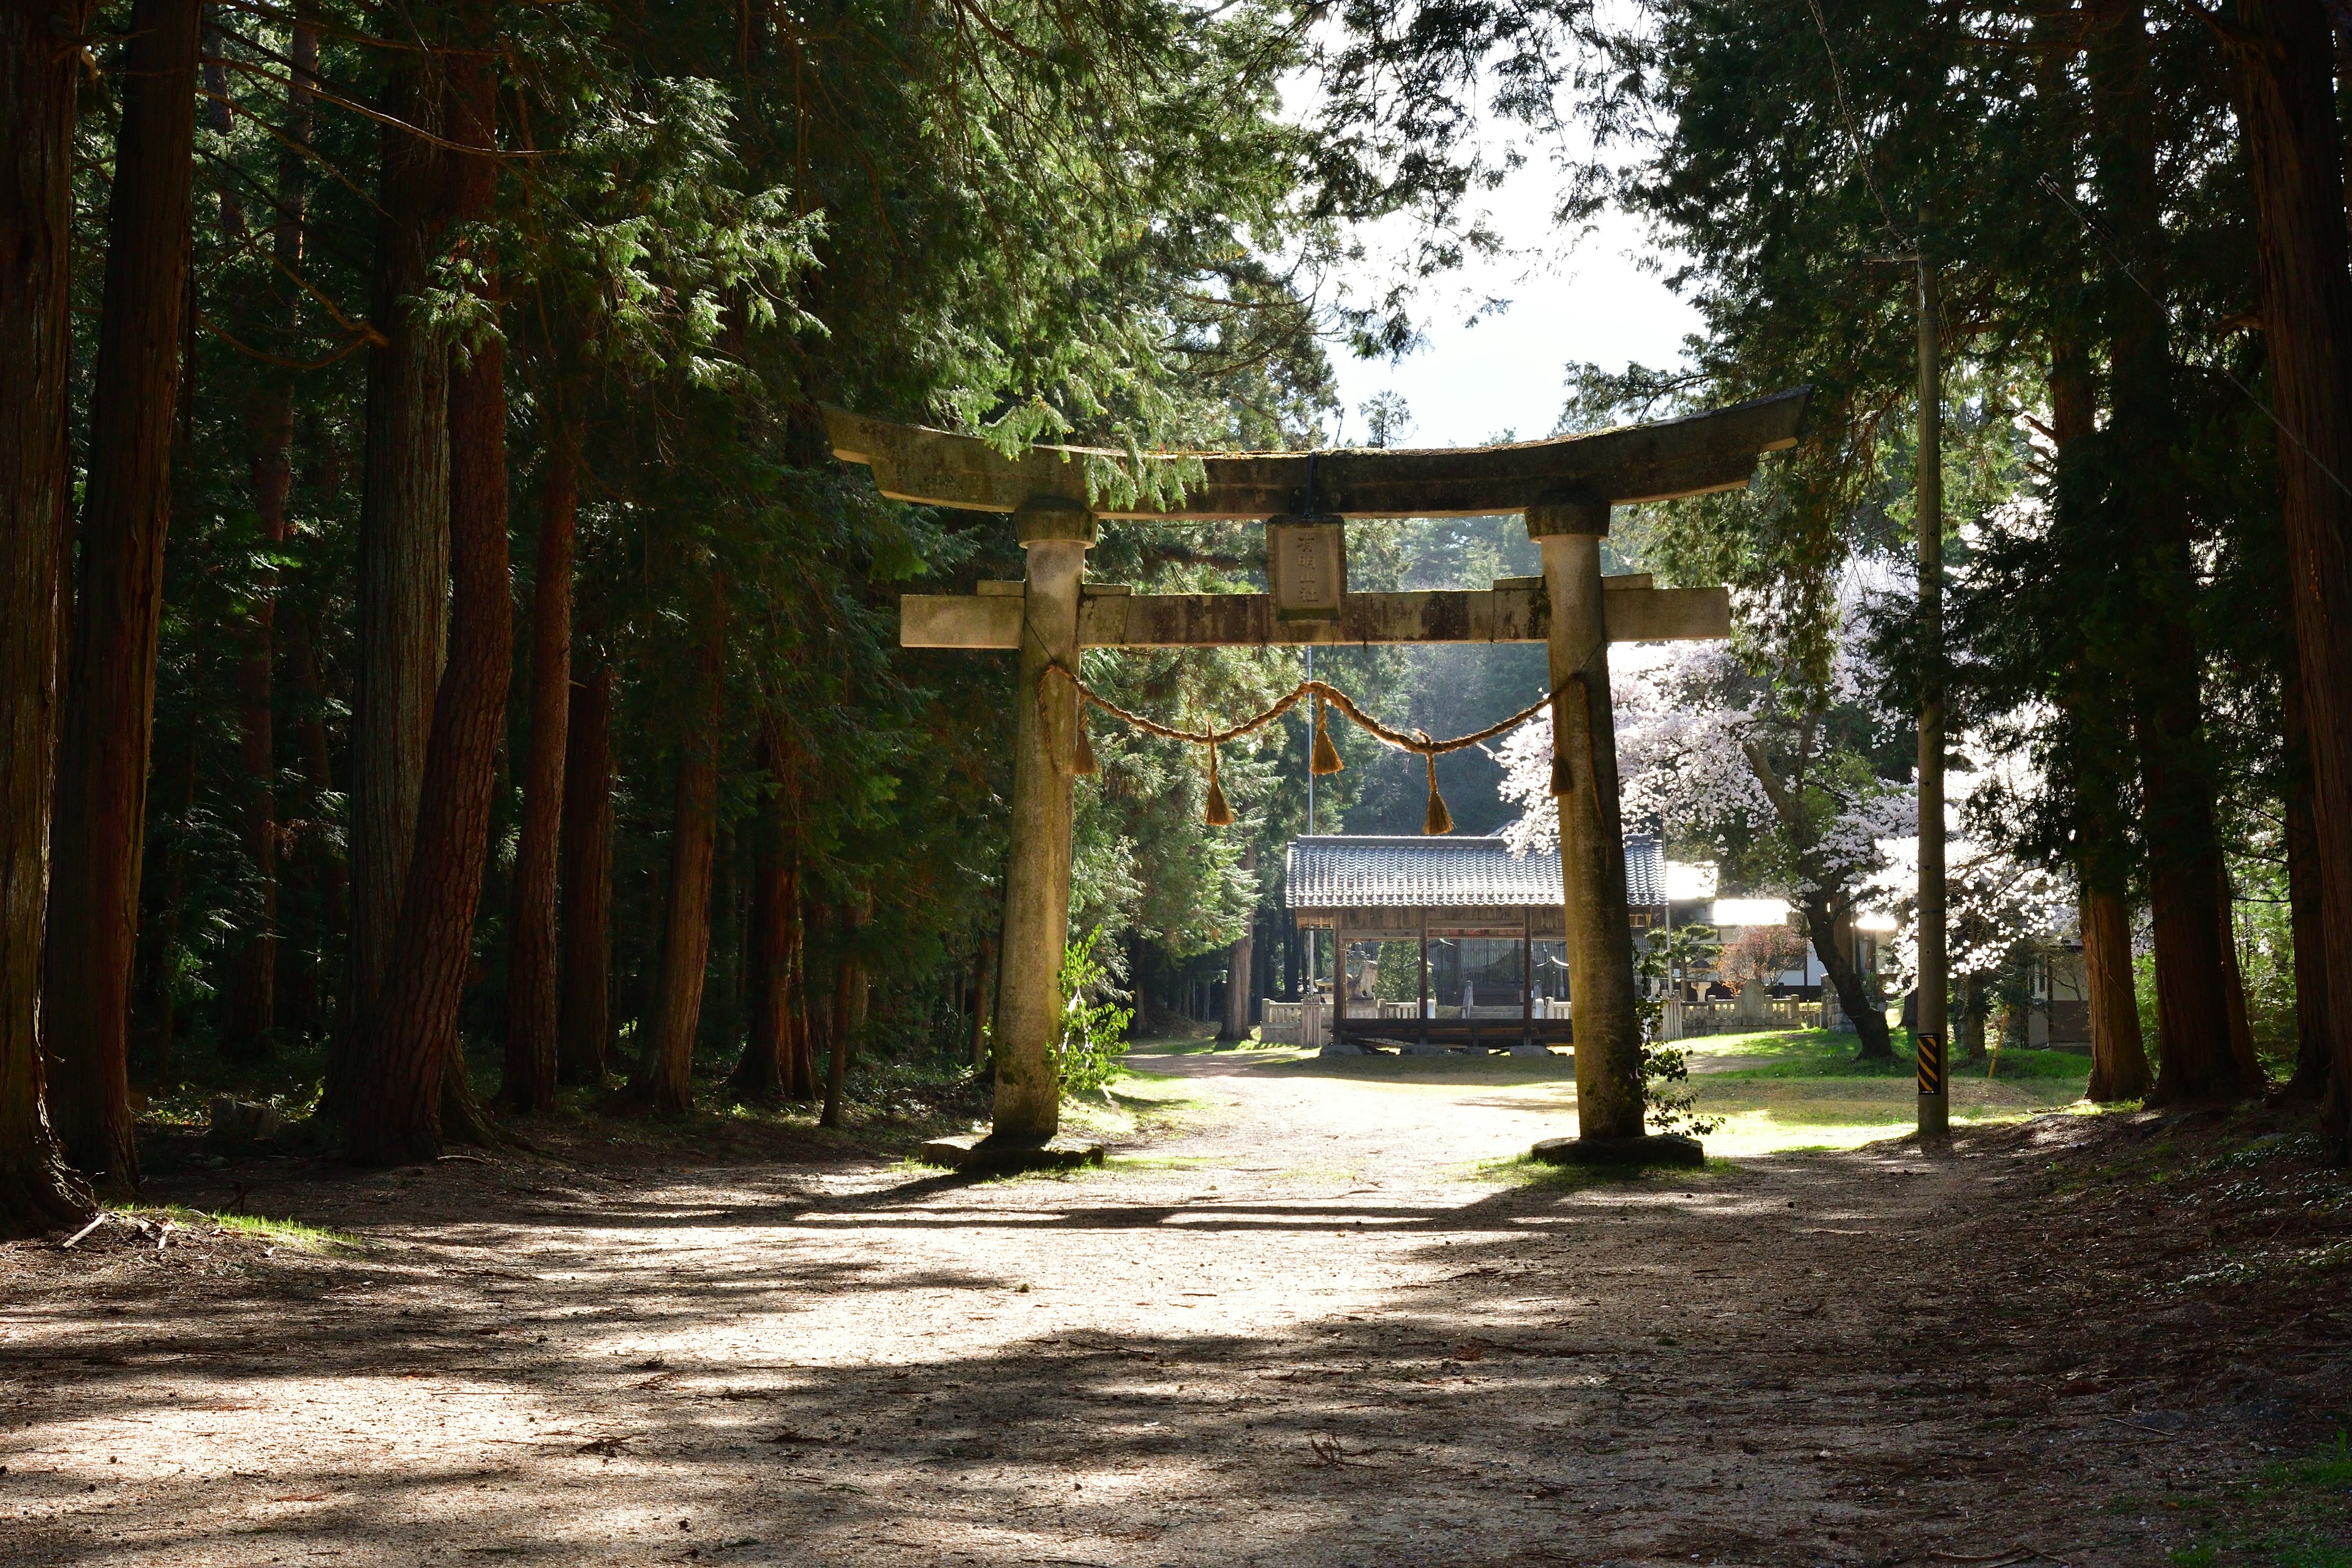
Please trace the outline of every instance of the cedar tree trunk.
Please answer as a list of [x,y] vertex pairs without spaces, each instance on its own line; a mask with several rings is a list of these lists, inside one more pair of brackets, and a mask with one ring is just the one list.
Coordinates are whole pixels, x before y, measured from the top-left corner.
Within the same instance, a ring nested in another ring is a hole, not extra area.
[[2086,889],[2080,902],[2080,921],[2092,1040],[2092,1068],[2085,1097],[2101,1103],[2144,1099],[2153,1081],[2142,1042],[2132,966],[2129,906],[2119,895]]
[[[498,744],[504,725],[512,650],[505,437],[504,341],[485,331],[452,376],[448,398],[450,561],[453,587],[448,661],[436,700],[410,864],[385,973],[399,983],[382,986],[361,1026],[348,1115],[350,1156],[362,1164],[437,1157],[446,1110],[475,1118],[457,1036],[458,1012],[471,967],[472,938],[487,852]],[[487,60],[470,52],[447,60],[452,141],[484,149],[495,146],[494,79]],[[488,213],[498,164],[487,153],[451,159],[453,209],[464,220]],[[476,286],[487,297],[496,290],[494,260],[484,257]]]
[[[2241,0],[2230,45],[2240,95],[2239,118],[2255,198],[2262,309],[2278,418],[2283,503],[2301,687],[2308,721],[2310,792],[2326,982],[2314,990],[2329,998],[2352,995],[2352,499],[2343,486],[2352,476],[2352,276],[2348,276],[2344,149],[2329,75],[2327,18],[2317,0]],[[2341,1007],[2327,1007],[2310,1018],[2327,1037],[2336,1089],[2322,1118],[2325,1133],[2336,1159],[2352,1162],[2352,1131],[2346,1116],[2352,1069],[2352,1020]],[[2303,990],[2300,939],[2297,991]]]
[[720,721],[722,636],[716,613],[711,615],[698,658],[699,697],[691,731],[682,738],[667,877],[667,906],[659,982],[647,1027],[637,1092],[656,1111],[682,1112],[692,1109],[691,1064],[698,1034],[710,937],[710,900],[717,811],[717,753]]
[[194,109],[202,11],[200,0],[140,0],[133,9],[123,86],[123,111],[110,203],[107,263],[91,415],[91,462],[86,492],[58,765],[44,1001],[50,1105],[68,1158],[88,1174],[133,1188],[140,1179],[127,1085],[127,1040],[171,476],[171,455],[187,286]]
[[838,907],[838,950],[835,958],[832,1001],[828,1027],[830,1047],[820,1126],[835,1127],[841,1126],[843,1095],[852,1043],[854,1022],[853,994],[856,982],[855,949],[856,931],[856,900],[846,897]]
[[551,441],[543,496],[531,610],[530,729],[510,925],[508,1039],[499,1101],[508,1110],[525,1114],[551,1105],[557,1083],[561,1015],[558,965],[559,868],[571,688],[572,568],[577,505],[577,478],[569,432],[559,430]]
[[747,1040],[731,1079],[731,1088],[756,1103],[773,1103],[787,1098],[793,1089],[793,984],[799,941],[799,858],[788,764],[777,727],[772,721],[762,736],[762,760],[774,791],[754,830],[748,985],[751,1015]]
[[[447,346],[437,331],[416,317],[414,300],[427,288],[445,219],[448,178],[442,149],[388,125],[381,137],[381,177],[371,320],[387,342],[370,350],[355,615],[356,679],[351,727],[348,834],[352,908],[343,1005],[348,1042],[365,1030],[402,907],[403,883],[409,868],[447,625],[450,473]],[[436,135],[443,132],[442,71],[413,51],[391,53],[385,102],[394,118]],[[331,1061],[328,1103],[341,1111],[351,1063],[346,1049]]]
[[562,811],[560,937],[562,944],[559,1069],[563,1083],[602,1085],[606,1076],[610,1022],[609,986],[612,837],[613,831],[611,722],[614,679],[611,666],[600,665],[591,676],[571,689]]
[[90,26],[91,5],[23,3],[0,12],[0,1237],[31,1235],[86,1214],[89,1199],[64,1167],[45,1110],[40,999],[53,774],[59,595],[69,492],[68,371],[71,361],[69,281],[73,125],[83,56],[76,40]]
[[2322,1100],[2333,1070],[2330,980],[2327,970],[2320,856],[2310,773],[2311,742],[2299,669],[2288,671],[2283,682],[2285,752],[2284,827],[2296,995],[2297,1048],[2294,1069],[2276,1098],[2286,1102],[2313,1103]]
[[2184,476],[2172,458],[2179,427],[2162,297],[2162,249],[2147,27],[2140,0],[2091,0],[2085,8],[2095,174],[2118,255],[2105,280],[2116,503],[2125,508],[2130,552],[2123,563],[2137,588],[2140,644],[2133,666],[2134,731],[2140,760],[2142,837],[2149,847],[2147,872],[2158,990],[2159,1076],[2151,1102],[2242,1097],[2260,1089],[2259,1074],[2250,1082],[2231,1045],[2220,854],[2213,819],[2213,778],[2202,725],[2200,658],[2192,612],[2198,591]]

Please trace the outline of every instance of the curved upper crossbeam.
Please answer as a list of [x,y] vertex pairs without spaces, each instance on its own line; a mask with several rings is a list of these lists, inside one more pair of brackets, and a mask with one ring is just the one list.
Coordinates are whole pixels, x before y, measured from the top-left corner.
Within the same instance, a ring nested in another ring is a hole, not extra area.
[[1363,518],[1496,515],[1584,493],[1623,505],[1739,488],[1748,482],[1760,454],[1793,447],[1811,388],[1801,388],[1682,418],[1542,440],[1478,447],[1150,455],[1146,462],[1198,461],[1202,476],[1184,484],[1182,501],[1162,509],[1141,500],[1127,508],[1098,503],[1087,493],[1088,458],[1117,461],[1122,455],[1099,449],[1040,446],[1010,459],[979,438],[877,420],[830,406],[824,410],[835,458],[871,467],[881,492],[892,499],[968,510],[1012,511],[1032,498],[1051,495],[1091,506],[1100,517],[1249,521],[1307,512]]

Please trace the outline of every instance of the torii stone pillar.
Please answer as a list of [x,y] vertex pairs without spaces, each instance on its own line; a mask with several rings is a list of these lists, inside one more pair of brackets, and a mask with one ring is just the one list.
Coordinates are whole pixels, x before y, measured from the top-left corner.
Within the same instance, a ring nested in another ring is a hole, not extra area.
[[1058,981],[1067,934],[1072,856],[1072,788],[1079,700],[1072,685],[1045,673],[1055,662],[1075,673],[1078,668],[1080,594],[1086,552],[1098,537],[1095,514],[1081,503],[1050,495],[1031,498],[1013,513],[1014,531],[1027,556],[1015,693],[1014,772],[995,1028],[993,1129],[987,1142],[1007,1152],[1045,1145],[1057,1131],[1060,1098],[1055,1055],[1062,1025]]
[[1558,803],[1580,1136],[1537,1144],[1537,1157],[1580,1163],[1662,1160],[1697,1163],[1699,1149],[1695,1141],[1644,1138],[1641,1048],[1609,674],[1600,541],[1609,529],[1609,504],[1598,495],[1577,494],[1528,508],[1526,526],[1540,550],[1549,611],[1548,651],[1554,701],[1555,779],[1568,785]]

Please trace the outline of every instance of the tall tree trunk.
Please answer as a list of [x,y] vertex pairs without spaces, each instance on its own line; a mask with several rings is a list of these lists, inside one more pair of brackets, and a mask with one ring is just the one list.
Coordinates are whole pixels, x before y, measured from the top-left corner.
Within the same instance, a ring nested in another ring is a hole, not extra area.
[[747,983],[751,1016],[746,1042],[730,1082],[736,1092],[757,1103],[772,1103],[787,1098],[793,1089],[793,985],[800,936],[798,922],[800,883],[795,805],[790,793],[793,781],[778,723],[772,719],[761,737],[762,765],[770,776],[772,795],[755,827]]
[[[2141,1035],[2131,951],[2131,916],[2127,897],[2131,848],[2118,821],[2119,782],[2106,771],[2125,751],[2129,721],[2114,700],[2120,674],[2079,665],[2068,674],[2059,708],[2084,770],[2070,782],[2075,805],[2075,872],[2081,891],[2078,923],[2083,947],[2093,1058],[2086,1097],[2100,1104],[2144,1099],[2154,1082]],[[2095,384],[2083,334],[2072,312],[2062,312],[2053,327],[2050,387],[2061,511],[2079,506],[2080,464],[2095,433]]]
[[2326,959],[2323,882],[2310,766],[2312,745],[2299,668],[2290,668],[2282,679],[2285,753],[2284,829],[2296,997],[2297,1048],[2294,1072],[2276,1098],[2291,1104],[2321,1102],[2333,1070],[2333,999]]
[[[2326,995],[2352,997],[2352,276],[2348,276],[2344,142],[2329,78],[2327,18],[2318,0],[2241,0],[2230,45],[2240,95],[2239,116],[2257,208],[2257,252],[2264,326],[2278,418],[2283,510],[2302,693],[2309,718],[2311,805],[2320,897]],[[2338,1162],[2352,1162],[2352,1131],[2343,1090],[2352,1084],[2352,1016],[2338,1006],[2312,1020],[2326,1029],[2336,1089],[2322,1118],[2326,1138]]]
[[716,608],[709,611],[698,657],[698,700],[688,732],[682,737],[667,879],[667,906],[659,984],[648,1025],[636,1092],[656,1111],[683,1112],[692,1108],[691,1068],[699,1019],[709,946],[712,865],[717,826],[717,759],[721,715],[723,636]]
[[[472,1114],[457,1030],[486,859],[499,741],[504,727],[512,652],[505,432],[507,418],[502,338],[486,331],[471,344],[449,387],[449,554],[453,586],[448,660],[437,695],[409,868],[386,971],[400,983],[382,987],[362,1025],[348,1121],[350,1157],[364,1164],[437,1156],[446,1113]],[[485,150],[495,147],[495,80],[488,59],[470,50],[445,61],[450,103],[450,141]],[[462,222],[487,216],[495,187],[497,161],[485,151],[451,159],[452,213]],[[483,257],[474,284],[494,321],[495,258]]]
[[974,960],[973,999],[971,1020],[970,1039],[971,1066],[976,1072],[986,1065],[989,1025],[992,1017],[999,938],[994,931],[984,937]]
[[605,1079],[611,1027],[609,928],[612,900],[611,852],[613,833],[611,723],[614,678],[611,666],[599,663],[591,675],[571,689],[562,810],[560,938],[562,942],[559,1075],[564,1083],[602,1085]]
[[2193,612],[2198,593],[2186,497],[2189,481],[2174,459],[2179,425],[2165,313],[2162,247],[2147,27],[2140,0],[2092,0],[2085,9],[2095,174],[2119,255],[2105,281],[2116,503],[2122,505],[2129,554],[2124,564],[2137,590],[2140,640],[2134,662],[2134,727],[2140,763],[2140,801],[2158,975],[2160,1074],[2151,1101],[2239,1097],[2260,1089],[2242,1073],[2231,1042],[2219,847],[2213,819],[2213,777],[2202,722],[2200,658]]
[[110,200],[108,255],[91,417],[92,462],[88,479],[58,760],[44,1001],[51,1109],[68,1159],[88,1174],[134,1188],[140,1176],[127,1084],[127,1039],[166,533],[171,502],[171,450],[187,289],[194,92],[202,14],[200,0],[139,0],[132,13],[116,168]]
[[545,1109],[552,1103],[559,1075],[561,1012],[558,963],[559,866],[571,696],[572,569],[577,506],[577,479],[571,437],[560,428],[550,441],[532,596],[530,726],[509,938],[508,1042],[499,1103],[518,1114]]
[[[387,341],[369,352],[365,456],[362,486],[355,632],[356,678],[351,731],[348,839],[352,907],[341,1048],[330,1060],[328,1105],[342,1115],[353,1062],[350,1047],[366,1031],[402,908],[404,881],[409,869],[447,626],[450,473],[447,346],[437,331],[419,317],[416,300],[428,289],[445,221],[449,181],[442,149],[400,128],[386,125],[381,139],[381,181],[371,320]],[[446,130],[439,65],[413,50],[392,52],[384,102],[393,118],[436,136]]]
[[857,984],[856,938],[856,900],[846,896],[837,909],[839,947],[834,962],[832,1003],[828,1027],[830,1047],[820,1126],[836,1128],[842,1125],[845,1077],[854,1041],[855,1010],[854,994]]
[[2142,1043],[2131,958],[2130,910],[2123,897],[2086,888],[2082,896],[2079,919],[2084,948],[2085,978],[2092,1039],[2092,1067],[2085,1097],[2099,1103],[2144,1099],[2153,1081]]
[[44,918],[48,876],[64,524],[69,503],[68,371],[71,362],[69,286],[73,124],[82,55],[77,41],[90,26],[92,5],[17,3],[0,13],[0,1237],[34,1234],[85,1213],[89,1200],[64,1166],[46,1113],[41,1008]]
[[[1239,938],[1229,947],[1225,1001],[1217,1038],[1222,1041],[1246,1040],[1250,1031],[1251,972],[1254,961],[1254,919],[1245,922]],[[1255,872],[1255,846],[1245,847],[1241,868]]]
[[833,989],[825,977],[831,974],[829,906],[809,900],[803,905],[799,985],[796,993],[801,1030],[798,1047],[805,1060],[795,1065],[795,1077],[804,1076],[805,1100],[817,1105],[824,1100],[824,1071],[819,1063],[830,1061],[834,1031],[832,1025]]
[[[239,723],[239,774],[245,796],[241,827],[254,892],[250,926],[231,964],[223,1043],[226,1049],[252,1058],[268,1054],[276,1026],[279,904],[274,679],[277,571],[274,563],[262,571],[247,619],[236,677]],[[310,140],[318,47],[315,29],[298,21],[291,37],[292,71],[279,171],[272,243],[277,264],[287,274],[298,273],[304,256],[308,169],[300,154]],[[293,377],[283,372],[272,377],[255,422],[257,444],[251,468],[259,531],[274,554],[288,540],[296,410]],[[299,293],[280,283],[279,323],[290,332],[299,322]],[[226,133],[230,128],[226,103],[215,100],[215,128]]]

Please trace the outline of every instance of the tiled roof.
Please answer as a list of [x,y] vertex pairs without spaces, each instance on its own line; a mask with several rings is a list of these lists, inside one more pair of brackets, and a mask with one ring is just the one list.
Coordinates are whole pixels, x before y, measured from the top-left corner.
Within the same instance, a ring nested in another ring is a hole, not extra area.
[[[1310,836],[1293,839],[1287,852],[1287,904],[1294,909],[1399,907],[1411,908],[1478,908],[1559,906],[1562,898],[1560,858],[1557,848],[1516,858],[1502,837],[1450,837]],[[1657,838],[1636,836],[1626,842],[1629,902],[1637,907],[1663,902],[1664,860]]]

